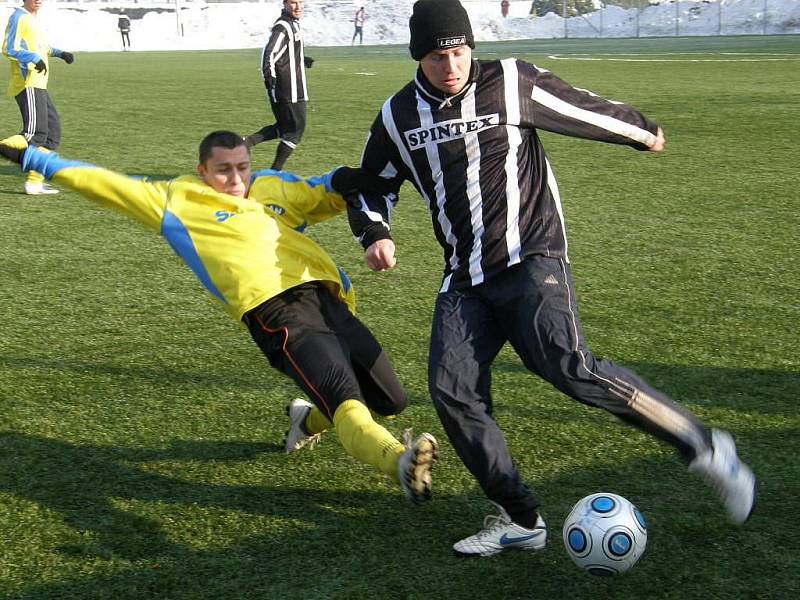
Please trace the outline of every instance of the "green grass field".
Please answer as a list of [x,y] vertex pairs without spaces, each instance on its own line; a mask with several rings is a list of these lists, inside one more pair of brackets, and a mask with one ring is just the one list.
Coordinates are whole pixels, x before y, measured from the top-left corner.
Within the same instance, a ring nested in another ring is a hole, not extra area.
[[[478,45],[477,57],[517,56],[550,69],[573,84],[636,106],[663,125],[669,144],[662,156],[542,134],[560,184],[586,338],[596,354],[627,364],[711,424],[731,431],[760,479],[757,512],[743,529],[730,526],[713,494],[684,468],[669,447],[566,398],[526,372],[514,354],[504,349],[493,370],[496,413],[523,476],[539,495],[551,535],[547,550],[534,555],[513,551],[492,559],[457,559],[451,543],[478,530],[491,507],[454,454],[427,397],[425,372],[429,320],[442,266],[423,204],[411,188],[405,189],[393,221],[399,262],[392,273],[370,273],[343,217],[310,232],[346,268],[358,290],[360,316],[382,340],[410,394],[410,408],[387,426],[399,435],[405,427],[431,431],[443,444],[431,504],[408,505],[390,480],[348,458],[330,433],[314,451],[283,455],[284,407],[297,391],[267,364],[244,330],[225,315],[162,240],[134,223],[67,192],[54,197],[27,197],[21,193],[23,179],[14,165],[0,164],[0,316],[0,597],[20,599],[471,598],[797,598],[800,594],[800,560],[797,556],[800,426],[798,415],[798,270],[797,139],[800,98],[800,36],[618,40],[551,40]],[[169,176],[194,170],[198,140],[213,128],[249,133],[271,120],[258,71],[259,49],[219,52],[79,54],[72,67],[54,60],[50,90],[63,120],[62,154],[128,173]],[[311,100],[307,135],[287,167],[305,176],[358,161],[367,130],[383,100],[411,78],[414,66],[403,47],[308,48],[317,61],[309,73]],[[602,580],[582,573],[569,561],[561,541],[561,523],[575,501],[600,489],[620,493],[639,505],[649,524],[648,548],[638,567],[622,577]],[[18,107],[10,97],[0,104],[3,136],[19,131]],[[253,152],[256,165],[269,166],[275,145],[268,142]]]

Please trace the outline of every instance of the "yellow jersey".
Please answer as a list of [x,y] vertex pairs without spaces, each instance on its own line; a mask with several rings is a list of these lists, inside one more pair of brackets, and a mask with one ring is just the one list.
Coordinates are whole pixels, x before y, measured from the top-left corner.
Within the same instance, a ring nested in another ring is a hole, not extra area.
[[247,197],[241,198],[217,192],[196,176],[183,176],[167,181],[154,181],[130,177],[85,163],[68,160],[30,146],[23,155],[23,170],[36,170],[55,183],[72,189],[88,199],[126,214],[148,227],[159,232],[210,293],[238,320],[248,311],[286,290],[309,281],[321,281],[355,313],[354,292],[345,274],[322,248],[304,233],[307,227],[337,215],[345,209],[346,202],[330,185],[335,169],[320,177],[303,178],[284,172],[268,170],[253,173]]
[[[49,66],[48,58],[52,56],[59,57],[62,50],[50,47],[46,42],[37,17],[20,6],[13,12],[8,21],[3,42],[3,54],[8,57],[11,64],[11,75],[6,95],[15,96],[26,88],[34,88],[47,89]],[[37,72],[34,66],[39,60],[43,60],[47,69],[43,72]]]

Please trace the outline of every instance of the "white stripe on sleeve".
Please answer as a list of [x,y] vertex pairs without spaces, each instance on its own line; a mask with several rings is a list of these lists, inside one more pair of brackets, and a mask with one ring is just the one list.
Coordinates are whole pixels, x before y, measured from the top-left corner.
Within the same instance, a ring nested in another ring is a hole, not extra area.
[[649,146],[655,142],[655,135],[646,130],[607,115],[603,115],[577,107],[534,85],[531,98],[536,102],[564,116],[599,127],[615,134],[620,135]]

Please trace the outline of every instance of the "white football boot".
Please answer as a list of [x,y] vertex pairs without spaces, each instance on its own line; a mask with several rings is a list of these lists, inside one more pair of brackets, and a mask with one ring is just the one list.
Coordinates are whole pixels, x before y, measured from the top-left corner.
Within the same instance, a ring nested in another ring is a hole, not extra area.
[[690,472],[699,474],[719,495],[728,513],[730,520],[734,523],[740,525],[747,521],[751,514],[754,507],[755,497],[756,479],[752,470],[738,458],[734,441],[731,435],[725,431],[713,429],[712,434],[712,447],[699,455],[690,463],[689,468]]
[[463,556],[479,556],[486,557],[495,555],[509,548],[516,548],[528,551],[539,551],[545,549],[547,532],[545,523],[540,514],[533,529],[527,529],[513,522],[507,512],[499,505],[492,502],[499,510],[499,515],[487,515],[484,520],[483,530],[454,544],[453,548],[456,553]]
[[47,195],[58,194],[59,190],[53,187],[46,183],[34,183],[26,182],[24,185],[25,194],[30,195]]
[[286,413],[290,421],[290,427],[286,434],[284,442],[285,451],[287,454],[307,446],[311,449],[317,444],[321,437],[321,433],[313,434],[306,433],[304,426],[305,420],[313,406],[310,402],[299,398],[293,400],[286,408]]
[[407,428],[404,432],[404,442],[406,449],[398,459],[398,478],[401,488],[407,497],[414,503],[421,503],[431,499],[431,472],[433,464],[438,459],[438,442],[430,433],[422,433],[411,443],[412,430]]

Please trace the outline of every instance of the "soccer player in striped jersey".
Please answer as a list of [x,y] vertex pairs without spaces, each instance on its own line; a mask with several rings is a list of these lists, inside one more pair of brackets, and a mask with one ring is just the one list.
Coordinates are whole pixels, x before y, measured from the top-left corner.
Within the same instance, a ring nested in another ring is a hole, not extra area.
[[30,146],[20,134],[0,142],[0,155],[77,192],[100,205],[123,213],[159,233],[227,312],[249,329],[252,338],[273,366],[293,379],[312,401],[295,400],[286,408],[291,422],[284,449],[289,453],[313,442],[321,432],[334,427],[346,452],[392,477],[411,501],[420,502],[430,499],[431,468],[439,450],[435,437],[425,432],[412,441],[409,429],[403,444],[374,420],[372,414],[387,416],[400,413],[407,404],[406,395],[388,359],[374,335],[355,317],[354,291],[343,270],[336,266],[330,256],[304,233],[307,227],[342,213],[346,205],[342,195],[369,183],[354,169],[341,167],[321,176],[306,179],[272,170],[252,172],[249,152],[240,135],[226,131],[211,132],[200,144],[197,174],[163,181],[132,178]]
[[702,476],[719,492],[731,520],[742,524],[750,515],[756,494],[754,473],[738,459],[734,442],[726,431],[710,430],[693,415],[624,367],[594,356],[584,342],[569,261],[559,188],[538,136],[537,129],[659,153],[665,147],[662,129],[635,109],[571,86],[543,68],[515,59],[473,61],[474,38],[468,16],[458,0],[418,0],[410,20],[410,52],[419,65],[414,79],[385,102],[371,129],[362,157],[362,167],[394,184],[392,194],[365,193],[349,208],[352,231],[363,245],[368,267],[382,271],[395,266],[395,247],[389,232],[390,217],[401,183],[410,180],[429,207],[435,236],[444,251],[444,276],[434,309],[429,357],[429,392],[453,447],[501,514],[487,519],[483,530],[454,544],[458,554],[488,556],[512,547],[538,551],[546,545],[546,530],[537,499],[522,480],[492,413],[491,364],[503,345],[509,342],[527,368],[575,400],[602,409],[674,446],[692,470]]
[[[21,114],[23,123],[22,134],[30,144],[54,151],[60,143],[61,129],[59,116],[47,90],[50,64],[49,57],[58,57],[70,65],[74,60],[73,53],[50,47],[46,41],[37,16],[44,0],[24,0],[23,6],[16,9],[9,18],[5,32],[3,44],[3,53],[9,60],[11,68],[7,95],[15,98]],[[25,192],[30,195],[55,194],[59,191],[43,181],[41,174],[30,170],[24,186]]]
[[313,65],[313,59],[305,56],[300,23],[304,10],[304,0],[284,0],[281,14],[274,24],[269,38],[262,52],[261,61],[261,70],[269,102],[276,122],[261,129],[244,139],[248,147],[270,140],[279,138],[279,142],[271,169],[280,170],[301,140],[306,124],[306,111],[308,96],[305,68]]

